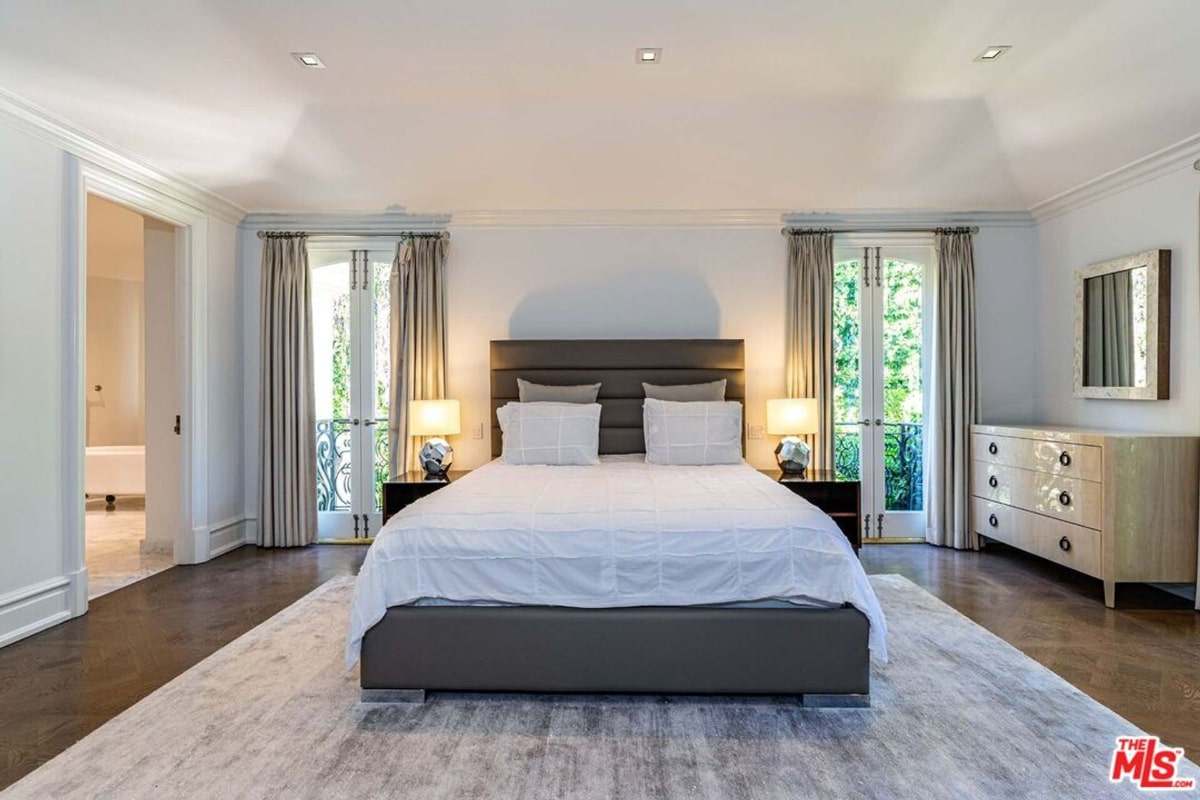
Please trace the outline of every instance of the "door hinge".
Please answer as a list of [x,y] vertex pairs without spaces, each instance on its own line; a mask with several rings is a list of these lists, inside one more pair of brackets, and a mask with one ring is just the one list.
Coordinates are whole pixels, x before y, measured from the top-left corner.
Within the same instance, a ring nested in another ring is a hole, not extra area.
[[869,514],[865,516],[864,525],[864,538],[870,538],[871,521],[871,517]]
[[865,287],[870,287],[870,248],[864,248],[863,259],[863,282]]
[[354,522],[354,537],[358,538],[359,534],[359,514],[354,514],[352,515]]
[[181,435],[181,415],[176,414],[173,429],[175,435]]
[[882,286],[881,275],[881,269],[880,264],[881,260],[880,253],[881,248],[876,246],[874,255],[875,257],[875,286]]
[[369,514],[362,514],[363,528],[363,538],[369,538]]
[[877,516],[877,528],[876,535],[882,538],[882,533],[884,525],[884,514],[880,512]]

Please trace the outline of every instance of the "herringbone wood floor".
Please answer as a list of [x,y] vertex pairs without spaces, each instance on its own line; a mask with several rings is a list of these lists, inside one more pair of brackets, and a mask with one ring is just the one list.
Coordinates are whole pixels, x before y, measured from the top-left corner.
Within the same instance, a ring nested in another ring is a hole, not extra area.
[[[88,614],[0,651],[0,788],[7,786],[166,682],[335,575],[356,573],[365,548],[319,546],[297,551],[269,551],[244,548],[202,566],[174,568],[93,601]],[[863,548],[862,558],[869,572],[896,572],[906,575],[969,617],[1050,667],[1093,697],[1172,744],[1200,754],[1200,618],[1186,602],[1147,587],[1122,588],[1116,611],[1103,608],[1100,584],[999,546],[986,553],[961,553],[919,545]]]

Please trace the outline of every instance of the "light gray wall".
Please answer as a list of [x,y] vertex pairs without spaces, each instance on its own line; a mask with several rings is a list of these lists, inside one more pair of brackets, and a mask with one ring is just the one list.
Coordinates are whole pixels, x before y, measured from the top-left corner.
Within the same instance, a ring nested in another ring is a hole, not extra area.
[[[67,393],[67,338],[74,309],[67,295],[66,276],[77,268],[67,245],[78,235],[68,214],[67,166],[71,157],[60,149],[7,124],[7,118],[0,118],[0,259],[0,376],[0,417],[11,423],[0,427],[3,478],[0,482],[0,506],[6,510],[0,529],[0,647],[70,617],[69,582],[77,579],[82,563],[67,563],[66,544],[82,523],[82,498],[67,497],[63,477],[66,464],[76,457],[75,442],[64,441],[62,421],[75,416],[81,398]],[[242,335],[236,252],[236,226],[207,218],[207,261],[195,266],[209,298],[207,318],[194,326],[196,344],[207,356],[209,454],[210,472],[206,499],[208,520],[197,522],[209,530],[235,519],[229,530],[239,539],[244,538],[245,481],[240,462],[244,397],[241,357]]]
[[[488,341],[509,338],[729,337],[746,339],[748,397],[745,416],[750,424],[765,424],[765,400],[784,394],[784,307],[786,243],[778,228],[677,227],[570,227],[494,228],[452,225],[449,258],[449,393],[463,403],[463,434],[455,438],[456,466],[475,467],[490,459],[489,439],[472,439],[472,429],[489,419]],[[1035,230],[1028,226],[983,228],[976,238],[982,409],[985,421],[1029,420],[1033,412],[1035,321],[1028,290],[1035,277]],[[241,232],[245,345],[245,441],[247,514],[257,507],[259,264],[262,249],[253,231]],[[773,466],[774,438],[748,441],[748,459],[762,467]]]
[[[1039,344],[1035,410],[1038,421],[1150,432],[1200,433],[1200,353],[1196,346],[1200,333],[1200,174],[1186,167],[1047,221],[1039,226],[1038,260],[1041,266],[1030,300],[1038,304]],[[1172,249],[1171,399],[1155,402],[1084,399],[1073,398],[1073,278],[1075,270],[1093,263],[1153,248]]]
[[65,527],[61,461],[65,450],[60,420],[75,412],[79,398],[65,398],[62,362],[64,339],[63,231],[62,226],[64,172],[62,155],[57,149],[0,124],[0,222],[0,376],[0,420],[0,457],[4,466],[0,489],[0,507],[5,509],[0,531],[0,645],[67,617],[69,610],[66,587],[52,588],[70,569],[64,562],[63,534]]

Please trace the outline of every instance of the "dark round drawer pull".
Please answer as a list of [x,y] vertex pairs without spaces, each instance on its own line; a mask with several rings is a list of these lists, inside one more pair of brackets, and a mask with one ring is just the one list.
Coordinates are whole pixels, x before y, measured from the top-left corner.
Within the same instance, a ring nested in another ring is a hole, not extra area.
[[1059,541],[1059,546],[1062,551],[1066,552],[1070,551],[1072,546],[1070,541],[1067,536],[1063,536]]
[[993,488],[998,488],[998,481],[997,476],[991,475],[988,480],[989,486]]
[[991,527],[998,527],[998,518],[994,513],[989,515],[988,521]]
[[998,452],[998,448],[997,443],[993,442],[988,445],[988,452],[993,455],[996,455]]
[[1072,501],[1070,494],[1064,490],[1059,494],[1058,498],[1061,505],[1066,506],[1070,506]]
[[1070,466],[1072,460],[1070,455],[1068,451],[1063,451],[1059,457],[1059,461],[1061,465],[1065,467]]

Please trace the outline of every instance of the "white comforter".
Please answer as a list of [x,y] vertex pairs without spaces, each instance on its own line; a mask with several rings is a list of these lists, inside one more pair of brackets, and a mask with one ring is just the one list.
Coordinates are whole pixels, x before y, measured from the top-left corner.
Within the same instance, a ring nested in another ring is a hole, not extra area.
[[870,646],[877,657],[886,660],[884,615],[865,573],[849,543],[828,515],[747,465],[680,467],[647,465],[641,456],[610,456],[598,466],[512,466],[496,460],[402,510],[382,528],[368,552],[356,586],[346,647],[347,666],[357,662],[364,633],[383,617],[388,607],[430,600],[580,607],[675,606],[733,603],[769,599],[806,603],[853,604],[870,620]]

